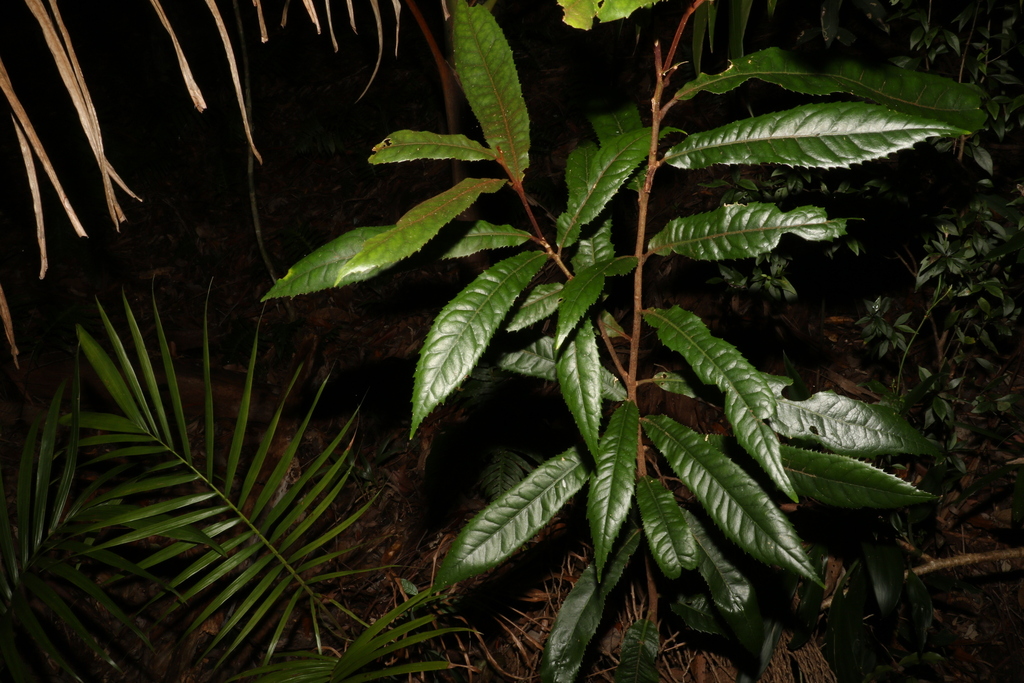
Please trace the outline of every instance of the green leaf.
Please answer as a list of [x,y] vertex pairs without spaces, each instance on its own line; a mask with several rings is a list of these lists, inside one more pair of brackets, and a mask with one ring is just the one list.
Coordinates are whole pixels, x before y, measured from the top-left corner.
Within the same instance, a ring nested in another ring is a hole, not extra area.
[[[498,364],[501,369],[523,375],[540,378],[551,381],[557,381],[554,339],[550,337],[542,337],[522,350],[503,354],[499,359]],[[620,381],[612,373],[601,367],[601,397],[613,401],[621,401],[626,400],[626,392]]]
[[599,589],[594,565],[588,565],[562,604],[544,647],[541,663],[540,674],[542,683],[574,683],[588,645],[597,629],[604,611],[604,595]]
[[488,145],[506,169],[514,182],[521,182],[529,163],[529,120],[511,50],[492,13],[482,5],[468,7],[463,0],[457,0],[448,6],[453,16],[453,44],[456,69],[468,102],[480,124]]
[[439,258],[456,258],[470,255],[486,249],[494,249],[521,245],[530,239],[529,233],[505,225],[499,226],[480,220],[474,222],[457,243],[445,251]]
[[689,596],[681,595],[670,605],[671,610],[685,621],[687,626],[698,631],[713,635],[730,636],[728,627],[722,619],[721,615],[715,607],[709,595],[700,593]]
[[357,274],[391,265],[417,252],[446,224],[464,211],[483,193],[493,193],[505,185],[506,180],[465,178],[452,188],[418,205],[406,213],[395,225],[372,237],[368,237],[362,245],[362,249],[333,273],[335,280],[340,281],[351,274]]
[[619,544],[617,549],[606,566],[606,571],[601,583],[601,590],[603,597],[607,598],[608,594],[613,590],[621,578],[631,558],[639,546],[642,535],[642,530],[628,519],[624,527],[623,538]]
[[811,580],[821,582],[802,548],[801,543],[790,523],[762,488],[732,460],[695,432],[665,416],[649,416],[642,421],[646,433],[671,466],[730,540],[756,559],[770,565],[777,564]]
[[593,325],[589,319],[585,319],[563,348],[556,361],[556,370],[558,382],[564,399],[591,453],[597,453],[601,418],[601,372],[602,368]]
[[635,257],[624,257],[591,265],[579,271],[573,279],[564,284],[561,295],[562,301],[559,305],[555,339],[556,348],[561,348],[565,340],[579,321],[604,292],[606,277],[626,274],[634,269],[637,261]]
[[885,454],[905,453],[936,456],[940,455],[939,449],[890,408],[882,405],[872,405],[826,391],[815,394],[805,401],[791,401],[779,398],[777,412],[773,425],[779,433],[792,438],[806,438],[814,440],[827,448],[842,454],[861,457],[872,457]]
[[588,118],[598,138],[599,146],[608,147],[617,137],[637,129],[641,129],[643,125],[635,103],[628,102],[615,109],[598,111],[589,113]]
[[934,136],[955,136],[965,134],[963,129],[934,121],[892,112],[880,106],[853,102],[804,105],[782,112],[768,114],[740,121],[711,131],[693,134],[667,152],[664,158],[668,163],[681,169],[697,169],[719,164],[745,164],[778,163],[800,167],[823,168],[848,167],[853,164],[880,158]]
[[728,16],[729,26],[729,56],[734,60],[744,54],[743,40],[746,33],[747,24],[753,0],[730,0]]
[[688,99],[701,91],[724,93],[753,78],[777,84],[790,90],[812,95],[822,95],[838,92],[845,92],[874,101],[893,110],[946,123],[971,133],[985,125],[985,113],[980,110],[981,98],[977,88],[932,74],[916,72],[886,64],[870,64],[839,58],[824,58],[819,54],[811,55],[770,48],[736,60],[722,74],[702,75],[682,87],[676,94],[677,99]]
[[587,479],[586,468],[575,449],[571,449],[541,465],[517,486],[501,496],[485,508],[465,526],[457,537],[436,576],[436,586],[446,586],[488,570],[509,557],[537,534],[584,484]]
[[693,537],[690,533],[682,510],[676,501],[674,495],[657,479],[650,477],[641,477],[636,484],[636,494],[649,546],[658,565],[668,578],[675,579],[679,577],[683,569],[692,569],[696,567],[698,559]]
[[825,645],[823,652],[837,676],[838,683],[862,683],[866,674],[871,670],[873,657],[863,621],[865,616],[864,610],[866,594],[864,575],[860,566],[854,566],[847,575],[834,594],[832,605],[829,611]]
[[597,18],[603,22],[609,22],[629,17],[632,13],[638,9],[654,5],[658,0],[603,0],[597,14]]
[[278,280],[264,296],[262,300],[287,296],[295,296],[334,287],[340,287],[370,278],[383,270],[387,266],[380,266],[346,274],[342,274],[351,258],[361,251],[367,240],[393,228],[393,226],[368,226],[351,230],[314,251],[291,267],[284,277]]
[[862,542],[861,547],[865,565],[871,581],[871,585],[879,608],[879,615],[884,618],[889,615],[899,602],[903,589],[905,565],[901,549],[893,543],[874,543]]
[[572,257],[571,262],[573,269],[577,272],[601,262],[610,261],[616,257],[614,247],[611,240],[611,219],[607,218],[590,236],[579,241],[576,248],[576,252]]
[[782,461],[797,492],[833,506],[852,508],[868,507],[873,508],[895,508],[928,501],[934,499],[932,495],[916,488],[912,485],[865,462],[842,455],[814,452],[788,446],[782,446]]
[[623,637],[620,654],[620,662],[615,674],[615,683],[658,683],[659,679],[656,664],[656,659],[659,647],[659,634],[656,625],[648,619],[642,619],[633,623],[627,630]]
[[557,310],[563,287],[562,283],[537,284],[518,306],[512,319],[504,328],[508,331],[517,331],[542,320],[553,314]]
[[600,579],[607,558],[629,510],[633,495],[639,431],[639,412],[635,403],[626,401],[615,410],[595,454],[596,468],[592,476],[588,497],[587,516],[589,520],[594,546],[594,563]]
[[500,262],[483,273],[444,307],[435,320],[427,336],[416,368],[413,398],[412,435],[427,415],[453,391],[457,388],[473,369],[498,327],[519,295],[544,263],[547,257],[543,252],[532,251],[522,253]]
[[927,644],[928,636],[928,630],[932,623],[934,612],[932,600],[929,591],[918,575],[913,572],[908,572],[906,582],[907,594],[911,609],[911,619],[918,651],[922,652]]
[[378,164],[423,159],[455,159],[471,161],[494,159],[495,155],[493,151],[461,134],[445,135],[428,132],[402,130],[394,133],[373,148],[373,153],[369,158],[369,163]]
[[599,0],[558,0],[559,5],[563,7],[564,13],[563,21],[568,25],[579,29],[588,30],[592,27],[593,21],[596,16]]
[[754,587],[747,577],[733,564],[719,548],[698,518],[687,511],[685,516],[695,540],[699,559],[698,570],[708,585],[713,600],[720,614],[744,647],[749,651],[756,654],[760,651],[764,635],[763,624]]
[[669,222],[664,229],[651,238],[648,247],[651,253],[666,253],[670,251],[699,260],[717,260],[753,257],[774,250],[783,234],[792,233],[811,241],[831,240],[845,233],[846,220],[842,219],[829,219],[825,211],[817,207],[807,206],[783,213],[775,204],[754,203],[747,205],[727,205],[710,212],[675,219]]
[[678,373],[666,371],[660,371],[654,375],[650,381],[663,390],[672,393],[680,394],[692,398],[696,398],[696,394],[687,380]]
[[626,132],[612,139],[608,145],[594,151],[592,144],[579,147],[570,154],[566,169],[566,181],[569,193],[569,200],[566,210],[557,221],[558,245],[560,249],[570,246],[577,240],[580,229],[596,218],[638,165],[647,155],[650,142],[650,130],[645,127]]
[[701,381],[719,386],[725,393],[725,411],[741,444],[787,496],[796,501],[796,495],[781,463],[778,440],[762,420],[773,416],[775,412],[774,394],[764,375],[755,369],[734,346],[714,336],[695,314],[675,306],[671,309],[654,309],[644,314],[645,320],[656,328],[659,337],[666,346],[683,355]]

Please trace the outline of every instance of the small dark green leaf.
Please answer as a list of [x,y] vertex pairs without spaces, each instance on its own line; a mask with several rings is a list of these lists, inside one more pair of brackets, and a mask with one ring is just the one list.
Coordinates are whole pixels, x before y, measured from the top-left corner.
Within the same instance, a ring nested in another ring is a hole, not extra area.
[[598,138],[599,146],[608,147],[617,137],[643,127],[643,125],[635,103],[629,102],[613,110],[605,110],[589,113],[588,118]]
[[907,593],[911,609],[911,617],[918,651],[922,652],[927,642],[928,632],[933,619],[933,607],[931,597],[927,588],[918,575],[910,571],[906,578]]
[[558,245],[560,249],[570,246],[577,240],[580,229],[595,219],[637,166],[647,155],[650,142],[650,129],[641,128],[629,131],[613,138],[606,145],[595,151],[588,147],[578,154],[574,151],[576,161],[566,169],[566,182],[570,193],[566,210],[557,220]]
[[517,307],[514,316],[505,328],[508,331],[518,331],[551,315],[557,310],[563,287],[562,283],[537,284]]
[[672,468],[699,500],[709,515],[731,540],[756,559],[770,565],[777,564],[814,581],[820,581],[802,548],[801,542],[788,520],[762,488],[732,460],[695,432],[665,416],[649,416],[642,421],[644,430],[655,445],[665,456]]
[[513,228],[507,225],[494,225],[485,221],[480,220],[474,222],[457,243],[443,253],[439,258],[457,258],[470,255],[486,249],[495,249],[520,245],[529,240],[530,236],[527,232]]
[[729,636],[730,632],[710,597],[702,592],[689,596],[680,595],[670,606],[673,612],[682,618],[689,627],[698,631],[714,635]]
[[673,494],[658,480],[651,477],[641,477],[636,484],[636,496],[649,546],[658,565],[668,578],[675,579],[681,575],[682,570],[695,568],[698,560],[695,544],[682,511]]
[[651,253],[675,252],[699,260],[714,260],[747,258],[769,252],[777,246],[782,235],[788,233],[795,234],[806,240],[813,241],[831,240],[845,233],[846,219],[829,219],[825,211],[817,207],[807,206],[783,213],[775,204],[753,203],[748,205],[730,204],[710,212],[674,219],[650,240],[648,247]]
[[[498,362],[499,367],[504,370],[524,375],[557,382],[554,339],[550,337],[542,337],[520,351],[510,352],[502,355]],[[626,393],[620,381],[613,375],[602,367],[601,372],[601,394],[603,398],[614,401],[621,401],[626,400]]]
[[529,120],[511,50],[490,9],[480,5],[470,7],[462,0],[456,0],[448,5],[453,17],[452,36],[456,69],[468,102],[479,122],[488,145],[514,181],[521,181],[529,164]]
[[864,577],[860,567],[854,567],[836,591],[828,617],[824,653],[837,677],[838,683],[862,683],[867,672],[873,668],[873,657],[869,649],[863,623],[866,592]]
[[898,603],[902,594],[905,567],[902,553],[899,547],[892,543],[887,544],[862,542],[861,547],[864,560],[881,617],[889,615]]
[[751,78],[767,81],[797,92],[814,95],[844,92],[872,100],[894,110],[921,117],[945,122],[958,128],[975,131],[985,124],[985,113],[980,110],[981,96],[976,87],[932,74],[912,71],[886,64],[870,65],[862,62],[840,58],[822,59],[820,54],[810,58],[805,54],[770,48],[734,61],[731,66],[719,74],[703,75],[683,86],[675,96],[679,99],[689,99],[702,90],[718,93],[727,92]]
[[575,449],[571,449],[539,466],[518,485],[491,503],[465,526],[456,539],[437,574],[436,585],[448,585],[490,569],[509,557],[538,533],[583,485],[587,478],[586,468]]
[[925,502],[935,497],[916,487],[865,462],[842,455],[809,451],[788,446],[782,446],[782,461],[798,493],[838,507],[857,508],[861,507],[882,508],[900,507]]
[[370,164],[378,164],[423,159],[457,159],[467,161],[494,159],[495,155],[493,151],[461,134],[447,135],[407,130],[402,130],[394,133],[373,148],[373,153],[369,159]]
[[707,583],[717,609],[743,646],[752,653],[759,653],[764,637],[763,624],[754,587],[747,577],[726,557],[697,517],[686,511],[685,515],[695,540],[699,561],[698,570]]
[[636,267],[636,257],[625,257],[609,261],[601,262],[580,270],[575,277],[564,285],[561,295],[562,300],[558,308],[558,318],[555,337],[556,348],[560,348],[579,321],[604,292],[606,277],[628,273]]
[[589,319],[585,319],[565,345],[556,360],[557,379],[564,399],[591,453],[597,453],[601,421],[602,383],[601,374],[602,368],[593,326]]
[[617,408],[610,419],[608,427],[601,439],[595,456],[596,468],[592,476],[589,492],[587,514],[590,524],[594,548],[595,566],[600,579],[606,560],[629,510],[633,497],[639,425],[639,413],[635,403],[627,401]]
[[604,610],[604,596],[598,589],[595,566],[589,565],[584,571],[563,603],[545,644],[541,662],[540,676],[543,683],[574,683],[588,645],[597,629]]
[[907,453],[921,455],[940,455],[938,448],[925,438],[906,421],[886,406],[868,404],[825,390],[804,401],[779,400],[777,412],[773,425],[779,433],[789,437],[813,439],[825,447],[842,454],[861,457],[872,457],[885,454]]
[[742,120],[710,131],[693,134],[667,152],[664,158],[668,163],[681,169],[697,169],[719,164],[746,164],[777,163],[810,168],[846,168],[853,164],[881,158],[934,136],[957,136],[967,133],[963,129],[934,121],[892,112],[881,106],[854,102],[831,103],[806,105],[784,111]]
[[666,371],[660,371],[653,376],[651,381],[662,390],[687,396],[691,398],[696,398],[696,395],[689,382],[678,373]]
[[630,626],[624,635],[621,646],[620,662],[615,675],[615,683],[658,683],[659,679],[656,664],[656,659],[659,647],[659,634],[656,625],[648,619],[641,619]]
[[546,260],[546,255],[541,252],[532,251],[522,253],[500,262],[483,273],[444,307],[432,325],[422,349],[415,374],[411,433],[415,433],[416,429],[427,414],[457,388],[473,369],[500,324],[517,298]]

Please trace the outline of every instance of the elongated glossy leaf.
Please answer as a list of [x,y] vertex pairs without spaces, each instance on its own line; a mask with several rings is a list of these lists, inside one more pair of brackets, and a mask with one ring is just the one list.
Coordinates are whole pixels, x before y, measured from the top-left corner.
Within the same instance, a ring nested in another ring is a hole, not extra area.
[[773,425],[779,433],[789,437],[813,439],[827,448],[842,454],[861,457],[872,457],[885,454],[906,453],[922,455],[939,455],[939,449],[924,437],[892,410],[884,406],[868,404],[825,390],[804,401],[779,400],[777,412]]
[[536,535],[583,485],[587,478],[586,469],[576,449],[571,449],[539,466],[518,485],[495,500],[468,523],[457,537],[437,574],[436,585],[445,586],[488,570],[506,559]]
[[660,481],[651,477],[643,477],[637,481],[636,488],[637,501],[639,506],[648,543],[657,564],[668,578],[675,579],[681,575],[682,570],[695,568],[698,560],[695,545],[682,510],[676,501],[674,495],[664,487]]
[[683,355],[701,381],[706,384],[719,386],[724,391],[738,394],[758,418],[767,419],[775,415],[775,397],[763,375],[752,366],[733,345],[713,336],[698,316],[675,305],[672,309],[653,309],[644,314],[645,321],[655,327],[659,338],[665,346]]
[[577,272],[601,262],[610,261],[616,257],[614,247],[611,240],[611,220],[609,217],[591,234],[577,243],[576,251],[571,260],[573,268]]
[[452,188],[416,206],[405,214],[396,225],[372,237],[367,238],[360,251],[333,274],[338,281],[351,274],[355,274],[393,264],[417,252],[446,224],[468,208],[483,193],[492,193],[504,186],[506,181],[498,179],[465,178]]
[[560,348],[579,321],[603,293],[606,277],[626,274],[636,267],[636,257],[625,257],[595,264],[578,272],[575,277],[564,285],[561,295],[562,301],[559,305],[555,339],[556,348]]
[[445,306],[435,320],[426,338],[416,369],[413,398],[413,417],[411,431],[414,434],[421,421],[468,376],[516,299],[547,259],[542,252],[533,251],[519,254],[500,262],[483,273]]
[[557,379],[564,399],[591,453],[597,453],[601,418],[601,372],[602,368],[593,326],[589,319],[585,319],[558,355],[556,362]]
[[639,545],[642,535],[642,530],[628,519],[624,526],[623,537],[616,550],[607,564],[605,573],[600,582],[602,595],[606,598],[619,582],[629,562]]
[[492,13],[482,5],[468,7],[463,0],[457,0],[447,5],[453,16],[453,40],[455,63],[467,100],[481,126],[488,145],[515,181],[521,181],[529,164],[529,120],[511,50]]
[[557,310],[563,286],[562,282],[536,285],[518,306],[512,319],[504,329],[511,331],[517,331],[535,323],[553,314]]
[[590,522],[597,575],[601,578],[605,562],[629,510],[633,497],[639,425],[639,412],[635,403],[628,401],[618,407],[610,419],[608,427],[601,439],[595,456],[596,468],[592,476],[588,498],[587,516]]
[[695,540],[699,559],[698,570],[708,585],[714,602],[720,614],[744,647],[749,651],[756,654],[760,651],[764,635],[763,624],[754,587],[749,580],[723,553],[698,518],[689,512],[684,513]]
[[615,683],[658,683],[659,679],[656,664],[660,638],[656,625],[648,619],[642,619],[633,623],[624,634],[621,646],[620,662],[615,675]]
[[801,542],[788,520],[761,487],[733,461],[698,434],[665,416],[650,416],[642,421],[644,430],[655,445],[665,456],[672,468],[699,500],[709,515],[731,540],[756,559],[769,565],[776,564],[815,581],[821,582],[801,546]]
[[655,309],[645,314],[645,320],[657,329],[658,336],[665,345],[683,355],[701,380],[707,384],[717,384],[725,393],[725,410],[738,439],[748,453],[757,461],[784,493],[795,501],[796,494],[781,463],[778,439],[762,420],[771,417],[775,411],[774,394],[764,375],[755,369],[734,346],[712,335],[697,315],[678,307],[670,309]]
[[574,683],[588,645],[600,622],[604,607],[604,597],[599,588],[594,565],[589,565],[583,572],[561,606],[545,645],[541,662],[540,675],[542,683]]
[[729,636],[729,630],[709,595],[702,593],[691,595],[681,595],[669,605],[673,612],[682,618],[689,628],[713,635]]
[[557,221],[559,249],[571,246],[577,239],[581,228],[594,220],[639,164],[647,155],[650,139],[650,129],[641,128],[626,132],[610,140],[607,145],[595,151],[590,148],[574,151],[571,156],[574,163],[567,162],[566,181],[569,192],[569,200],[566,210]]
[[77,326],[77,334],[81,350],[113,399],[128,420],[135,425],[136,429],[147,433],[147,425],[130,389],[107,353],[83,327]]
[[494,159],[494,152],[461,134],[444,135],[428,132],[402,130],[393,133],[373,148],[373,153],[369,158],[369,163],[378,164],[423,159],[457,159],[467,161]]
[[667,152],[664,160],[672,165],[684,169],[704,168],[716,164],[745,164],[778,163],[800,167],[821,168],[848,167],[853,164],[880,158],[933,136],[955,136],[967,133],[963,129],[934,121],[892,112],[881,106],[852,102],[803,105],[783,112],[767,114],[733,123],[711,131],[693,134]]
[[470,255],[486,249],[493,249],[516,246],[524,243],[530,239],[529,233],[504,225],[499,226],[481,220],[473,223],[457,243],[443,253],[440,258],[456,258]]
[[651,238],[648,247],[651,253],[675,252],[699,260],[714,260],[747,258],[771,251],[777,246],[783,233],[792,233],[810,241],[831,240],[845,233],[846,220],[842,219],[829,219],[823,209],[809,205],[787,212],[780,211],[775,204],[754,203],[747,205],[727,205],[710,212],[675,219],[669,222],[663,230]]
[[344,273],[347,265],[351,258],[361,251],[367,240],[393,228],[393,226],[367,226],[352,230],[324,245],[302,259],[290,268],[286,275],[277,281],[267,293],[262,300],[287,296],[295,296],[334,287],[339,287],[370,278],[382,271],[386,266],[364,269],[360,271]]
[[[542,337],[522,350],[503,354],[498,362],[500,369],[524,375],[553,381],[557,381],[554,339],[550,337]],[[622,401],[626,399],[626,392],[620,381],[613,375],[602,367],[601,372],[601,396],[611,401]]]
[[981,100],[978,90],[971,86],[931,74],[911,71],[888,64],[868,64],[857,61],[784,51],[778,48],[769,48],[734,61],[724,72],[712,75],[702,75],[682,87],[676,94],[677,99],[689,99],[702,90],[723,94],[751,78],[771,82],[793,91],[814,95],[845,92],[874,101],[895,111],[944,122],[972,133],[984,125],[985,113],[980,110]]
[[852,508],[868,507],[875,508],[893,508],[924,502],[934,499],[932,495],[916,488],[909,483],[877,468],[866,462],[842,455],[814,452],[788,446],[782,446],[782,460],[798,493],[834,506]]

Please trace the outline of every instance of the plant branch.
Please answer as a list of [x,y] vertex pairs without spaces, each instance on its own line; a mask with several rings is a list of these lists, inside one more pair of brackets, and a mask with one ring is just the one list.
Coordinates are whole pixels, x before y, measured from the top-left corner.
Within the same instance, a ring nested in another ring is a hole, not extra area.
[[556,263],[570,281],[574,276],[557,253],[553,250],[545,238],[533,212],[530,204],[529,199],[521,182],[513,178],[512,174],[502,159],[497,159],[509,176],[511,185],[519,197],[530,222],[535,235],[534,241],[538,243],[545,251],[550,258]]
[[618,355],[610,338],[603,320],[599,317],[597,322],[599,331],[619,376],[625,380],[627,376],[626,370],[619,359]]

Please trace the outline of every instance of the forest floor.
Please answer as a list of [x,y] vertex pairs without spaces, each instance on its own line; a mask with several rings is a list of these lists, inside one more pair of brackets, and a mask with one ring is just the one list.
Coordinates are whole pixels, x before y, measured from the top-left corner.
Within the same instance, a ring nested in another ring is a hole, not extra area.
[[[336,503],[338,519],[376,494],[375,503],[342,540],[362,545],[344,559],[348,568],[387,567],[340,581],[332,597],[364,619],[373,620],[401,600],[409,584],[426,588],[460,526],[487,502],[479,473],[496,448],[548,457],[572,442],[572,424],[558,394],[549,388],[481,372],[409,437],[412,373],[420,346],[436,312],[480,270],[479,261],[396,268],[379,278],[338,290],[260,303],[271,282],[254,240],[236,107],[223,87],[206,114],[195,113],[170,77],[140,104],[127,103],[104,81],[92,86],[108,136],[109,157],[144,202],[127,204],[128,220],[116,234],[102,222],[102,206],[87,215],[92,234],[84,247],[50,210],[50,273],[39,281],[27,194],[0,215],[0,276],[17,324],[21,369],[5,363],[0,378],[0,450],[4,472],[15,471],[26,427],[73,368],[76,323],[101,336],[96,299],[119,325],[122,291],[150,334],[154,298],[185,378],[199,378],[204,312],[209,322],[224,432],[230,430],[254,333],[260,328],[254,421],[266,420],[297,370],[301,387],[288,404],[287,420],[298,421],[322,381],[328,384],[313,420],[311,452],[359,411],[353,451],[356,477]],[[403,25],[398,59],[388,55],[365,97],[356,100],[369,79],[376,48],[373,26],[343,38],[339,55],[296,16],[294,25],[253,50],[255,138],[265,162],[254,171],[263,236],[278,275],[311,250],[354,227],[393,224],[408,208],[450,186],[450,169],[444,162],[417,162],[384,167],[367,164],[370,148],[396,129],[442,130],[444,114],[431,60],[411,20]],[[653,277],[662,302],[685,304],[766,371],[785,375],[784,350],[812,391],[828,389],[874,403],[882,397],[868,383],[891,385],[897,368],[872,358],[862,339],[863,302],[884,294],[898,302],[891,314],[924,310],[929,299],[895,255],[918,254],[915,219],[869,217],[857,230],[868,250],[862,259],[842,252],[832,262],[813,254],[791,274],[801,299],[784,305],[706,282],[719,272],[669,260]],[[630,94],[642,109],[649,84],[646,28],[636,40],[608,26],[585,36],[561,25],[553,2],[546,17],[525,16],[512,9],[500,18],[512,41],[534,125],[530,191],[557,214],[565,156],[588,134],[584,108],[593,93]],[[455,587],[451,601],[459,620],[477,630],[432,645],[453,664],[452,681],[536,680],[543,642],[560,604],[589,558],[580,510],[570,509],[512,566]],[[936,646],[945,660],[916,674],[923,680],[1024,682],[1024,562],[1005,560],[950,569],[932,575]],[[1024,546],[1020,527],[1011,525],[1012,479],[998,478],[971,492],[972,483],[1021,456],[1024,443],[1019,424],[966,414],[958,416],[962,472],[933,515],[921,521],[928,541],[908,550],[916,562]],[[197,657],[211,634],[203,629],[183,642],[172,627],[155,639],[156,652],[124,647],[125,676],[97,675],[97,680],[213,681],[228,678]],[[709,637],[694,637],[665,620],[659,668],[664,681],[723,681],[735,678],[729,648]],[[717,205],[722,189],[706,187],[713,180],[734,180],[729,171],[667,182],[657,190],[652,223]],[[640,582],[626,577],[626,612],[603,627],[587,680],[612,680],[622,626],[644,612]],[[818,638],[794,654],[781,647],[765,681],[828,680]],[[672,125],[692,132],[738,116],[748,102],[728,97],[679,106]],[[710,432],[727,424],[715,407],[682,397],[665,402],[650,396],[648,405]],[[994,358],[1002,394],[1024,393],[1019,342]],[[838,537],[861,524],[884,528],[887,512],[838,516],[822,534]],[[922,201],[948,196],[950,180],[934,170],[922,174],[916,189]],[[515,205],[500,198],[483,203],[484,217],[496,223],[523,221]],[[923,338],[908,355],[908,368],[933,362],[930,339]],[[301,631],[291,647],[311,647],[313,634]],[[896,642],[905,618],[879,639]],[[913,173],[931,162],[902,159]],[[923,477],[933,463],[908,461]],[[751,167],[741,177],[759,179],[765,172]],[[201,395],[186,395],[186,402],[201,406]],[[756,108],[759,90],[744,94]],[[941,209],[917,207],[914,217]],[[892,161],[889,173],[909,173]]]

